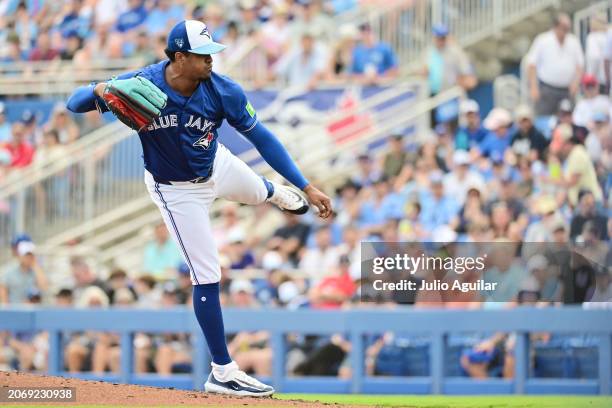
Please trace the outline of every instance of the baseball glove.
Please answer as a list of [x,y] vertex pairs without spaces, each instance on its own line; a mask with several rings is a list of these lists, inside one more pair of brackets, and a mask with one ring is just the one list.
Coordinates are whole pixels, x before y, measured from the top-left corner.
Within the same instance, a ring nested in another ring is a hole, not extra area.
[[122,122],[136,131],[140,131],[151,123],[160,114],[160,110],[166,106],[167,96],[159,88],[146,78],[137,76],[132,78],[120,80],[114,78],[108,82],[104,90],[102,97],[109,110]]

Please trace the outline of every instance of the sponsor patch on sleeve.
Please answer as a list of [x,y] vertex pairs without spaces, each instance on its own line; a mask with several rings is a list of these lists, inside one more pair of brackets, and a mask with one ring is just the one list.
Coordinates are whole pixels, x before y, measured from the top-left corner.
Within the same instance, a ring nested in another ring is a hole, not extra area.
[[246,108],[247,111],[251,117],[254,117],[256,113],[254,108],[253,107],[250,102],[247,101]]

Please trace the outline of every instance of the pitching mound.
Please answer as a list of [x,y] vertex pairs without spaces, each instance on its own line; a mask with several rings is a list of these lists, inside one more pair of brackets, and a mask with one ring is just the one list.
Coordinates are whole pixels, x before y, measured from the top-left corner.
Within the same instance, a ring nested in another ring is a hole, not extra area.
[[[63,406],[78,405],[146,406],[173,406],[192,405],[222,407],[241,407],[248,406],[271,407],[328,407],[340,406],[335,404],[298,401],[277,400],[273,398],[245,398],[229,397],[207,394],[203,392],[189,391],[94,381],[90,381],[68,378],[10,372],[0,372],[0,387],[6,388],[11,387],[74,387],[76,391],[76,402],[40,403],[28,400],[27,405],[59,405]],[[15,405],[25,405],[21,402]]]

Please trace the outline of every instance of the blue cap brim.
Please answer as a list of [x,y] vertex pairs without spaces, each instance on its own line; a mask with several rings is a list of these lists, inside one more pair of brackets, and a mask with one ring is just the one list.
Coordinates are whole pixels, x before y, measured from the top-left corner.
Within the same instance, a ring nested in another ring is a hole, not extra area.
[[222,51],[227,47],[224,45],[219,43],[213,42],[201,47],[189,50],[190,54],[191,53],[203,55],[208,55],[217,53]]

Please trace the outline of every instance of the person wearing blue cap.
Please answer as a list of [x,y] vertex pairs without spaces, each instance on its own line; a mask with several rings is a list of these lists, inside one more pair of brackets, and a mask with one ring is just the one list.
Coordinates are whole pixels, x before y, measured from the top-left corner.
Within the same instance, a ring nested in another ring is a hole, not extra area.
[[431,95],[435,95],[456,85],[460,86],[467,90],[469,90],[476,86],[477,80],[470,62],[464,51],[455,43],[449,41],[449,36],[450,32],[447,26],[443,24],[437,24],[433,26],[432,31],[434,38],[433,45],[426,51],[425,65],[422,69],[422,74],[427,76]]
[[[209,218],[210,207],[217,197],[252,205],[270,202],[291,213],[304,214],[309,208],[309,202],[316,207],[321,218],[330,217],[332,210],[330,198],[308,182],[277,137],[258,121],[256,112],[240,86],[228,77],[213,72],[213,55],[224,50],[226,46],[215,41],[207,26],[202,21],[186,20],[175,25],[167,37],[166,60],[120,76],[106,83],[95,84],[77,89],[66,103],[71,111],[81,113],[97,109],[102,112],[108,110],[107,101],[117,96],[108,89],[129,95],[143,106],[150,106],[155,114],[138,131],[142,146],[145,169],[145,183],[152,199],[159,209],[169,232],[180,249],[190,272],[193,288],[193,307],[212,356],[212,371],[203,388],[209,392],[242,396],[270,396],[275,390],[243,372],[229,354],[226,342],[220,299],[221,265]],[[259,176],[218,141],[218,129],[225,120],[251,142],[267,163],[297,188],[281,185]]]

